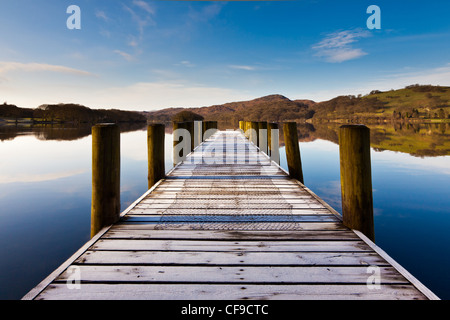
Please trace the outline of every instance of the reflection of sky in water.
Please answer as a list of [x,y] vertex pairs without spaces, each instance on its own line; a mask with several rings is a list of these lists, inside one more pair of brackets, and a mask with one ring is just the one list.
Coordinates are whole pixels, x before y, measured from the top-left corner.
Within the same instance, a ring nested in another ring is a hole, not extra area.
[[[70,141],[43,141],[30,136],[20,136],[13,140],[0,142],[0,282],[0,299],[10,298],[19,299],[68,258],[89,239],[90,227],[91,169],[91,137]],[[448,252],[450,221],[450,157],[420,158],[388,151],[372,152],[372,170],[374,194],[376,242],[416,277],[442,298],[450,298],[450,279],[444,275],[450,267],[450,256]],[[305,182],[308,187],[340,212],[339,153],[337,144],[322,140],[300,143]],[[121,201],[123,210],[147,190],[147,164],[146,131],[121,133]],[[172,135],[166,134],[166,171],[172,168]],[[287,168],[283,147],[280,153],[282,167]]]

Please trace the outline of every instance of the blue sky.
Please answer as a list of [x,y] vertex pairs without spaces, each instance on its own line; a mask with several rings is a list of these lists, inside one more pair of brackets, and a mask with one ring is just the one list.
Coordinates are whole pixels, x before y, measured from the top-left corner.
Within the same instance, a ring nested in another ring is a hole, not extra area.
[[[0,5],[0,99],[24,107],[35,107],[45,103],[75,102],[94,108],[116,108],[134,110],[152,110],[170,107],[197,107],[255,98],[271,94],[281,94],[293,99],[327,100],[339,95],[367,93],[374,89],[387,90],[400,88],[413,83],[444,85],[450,85],[450,1],[353,0],[332,1],[310,0],[286,1],[234,1],[228,2],[210,1],[82,0],[1,0]],[[65,24],[70,15],[65,12],[70,5],[78,5],[81,11],[81,30],[69,30]],[[381,30],[367,29],[367,8],[374,4],[381,8]]]

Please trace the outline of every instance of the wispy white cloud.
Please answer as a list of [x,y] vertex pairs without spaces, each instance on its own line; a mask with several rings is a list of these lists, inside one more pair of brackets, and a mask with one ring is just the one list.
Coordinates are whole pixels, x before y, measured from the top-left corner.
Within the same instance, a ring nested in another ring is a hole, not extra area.
[[132,47],[136,47],[138,46],[138,42],[135,37],[131,36],[130,37],[130,38],[128,42],[128,45]]
[[155,10],[147,2],[139,0],[135,0],[131,3],[139,10],[132,9],[131,7],[124,5],[124,9],[131,15],[133,21],[137,24],[140,38],[144,35],[144,29],[149,25],[156,25],[154,18],[155,14]]
[[119,55],[125,59],[126,60],[130,62],[135,60],[134,56],[128,53],[124,52],[120,50],[114,50],[114,54],[115,53]]
[[150,14],[153,15],[155,14],[155,9],[148,3],[144,1],[140,0],[133,0],[133,5],[134,5],[145,11]]
[[315,55],[324,58],[327,62],[334,63],[338,63],[359,58],[368,54],[361,49],[355,47],[354,49],[353,44],[362,38],[370,36],[370,32],[363,30],[358,29],[354,30],[348,30],[336,32],[329,34],[321,41],[311,48],[316,51]]
[[109,19],[105,12],[103,11],[99,11],[101,10],[97,11],[96,10],[95,16],[98,18],[103,20],[107,22],[109,21]]
[[248,71],[252,71],[256,70],[256,67],[245,65],[230,65],[229,67],[233,69],[244,70]]
[[65,73],[84,76],[92,76],[95,75],[89,72],[68,67],[59,65],[55,65],[39,63],[24,63],[16,62],[0,61],[0,73],[6,73],[14,71],[35,72],[50,72]]
[[213,4],[206,5],[199,10],[195,10],[191,8],[188,15],[191,20],[202,22],[206,22],[218,16],[222,9],[225,4],[221,3],[211,3]]
[[184,60],[182,61],[178,64],[186,67],[193,67],[196,65],[187,60]]

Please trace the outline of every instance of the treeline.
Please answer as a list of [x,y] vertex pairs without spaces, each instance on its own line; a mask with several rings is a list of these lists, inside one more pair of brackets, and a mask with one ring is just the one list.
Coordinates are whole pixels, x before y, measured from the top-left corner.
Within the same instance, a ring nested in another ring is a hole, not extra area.
[[77,104],[50,104],[42,105],[35,109],[27,108],[22,108],[12,105],[4,103],[3,105],[0,105],[0,118],[7,119],[19,119],[37,122],[66,123],[86,123],[113,122],[117,123],[122,122],[147,122],[146,116],[138,112],[113,109],[106,110],[104,109],[93,109]]
[[313,106],[315,113],[314,117],[317,119],[353,119],[365,114],[373,114],[385,108],[386,103],[381,101],[377,98],[364,98],[350,95],[348,96],[340,96],[325,102],[319,103]]
[[421,112],[417,108],[413,108],[409,111],[405,111],[403,112],[394,110],[392,115],[393,119],[420,119],[418,118],[427,119],[450,119],[450,114],[446,114],[446,113],[443,108],[441,108],[437,110]]

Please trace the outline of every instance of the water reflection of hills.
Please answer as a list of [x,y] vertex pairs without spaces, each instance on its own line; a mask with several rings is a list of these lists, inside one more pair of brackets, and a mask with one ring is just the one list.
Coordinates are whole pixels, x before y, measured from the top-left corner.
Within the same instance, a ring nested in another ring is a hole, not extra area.
[[[450,123],[415,123],[403,124],[399,123],[397,124],[380,124],[368,125],[371,130],[371,144],[374,149],[378,151],[388,150],[406,153],[416,156],[446,156],[450,155]],[[60,125],[49,125],[19,126],[11,125],[9,126],[0,126],[0,141],[8,140],[12,140],[19,136],[28,135],[33,135],[40,140],[76,140],[91,135],[91,126],[85,126],[71,127]],[[338,132],[340,124],[331,123],[321,124],[299,123],[298,128],[299,141],[304,142],[313,141],[317,139],[327,140],[332,142],[338,144]],[[119,123],[121,132],[126,132],[146,129],[146,123]],[[236,128],[236,124],[230,123],[219,122],[219,129],[224,130],[232,128]],[[284,145],[282,126],[280,126],[280,146]],[[171,124],[166,124],[166,133],[172,133],[172,128]]]
[[[416,156],[422,157],[427,156],[443,156],[450,155],[450,123],[438,123],[434,124],[426,123],[399,124],[383,124],[367,125],[371,130],[371,146],[377,151],[382,151],[387,150],[406,153]],[[338,133],[340,124],[328,123],[330,124],[312,124],[307,123],[303,124],[298,124],[299,141],[312,141],[316,139],[321,139],[330,141],[338,144]],[[283,139],[283,135],[280,132],[280,138]]]
[[[367,125],[371,130],[371,146],[377,151],[382,151],[387,150],[406,153],[420,157],[446,156],[450,155],[450,123],[394,123],[392,124],[371,124]],[[338,135],[339,127],[343,124],[333,123],[321,123],[317,124],[305,123],[297,123],[298,131],[299,141],[304,142],[313,141],[317,139],[327,140],[337,144],[339,140]],[[237,124],[219,123],[219,129],[228,128],[236,128]],[[280,145],[284,146],[284,139],[282,129],[282,125],[280,125]]]
[[[23,126],[10,125],[6,126],[0,126],[0,141],[8,140],[12,140],[19,136],[28,135],[33,135],[40,140],[65,140],[67,141],[80,139],[91,135],[92,127],[90,126],[78,126],[74,127],[61,125],[37,125]],[[119,125],[121,132],[127,132],[146,129],[146,123],[120,123]]]

